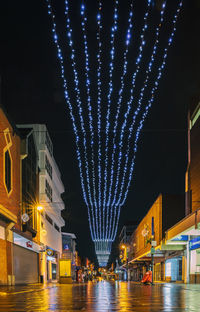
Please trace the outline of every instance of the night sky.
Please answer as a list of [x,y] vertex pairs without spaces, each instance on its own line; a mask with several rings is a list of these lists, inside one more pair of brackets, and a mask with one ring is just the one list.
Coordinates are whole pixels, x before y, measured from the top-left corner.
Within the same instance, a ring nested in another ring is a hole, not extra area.
[[[93,244],[90,237],[86,207],[83,200],[75,148],[75,142],[68,110],[65,103],[57,58],[57,54],[52,38],[50,21],[47,11],[46,2],[38,0],[30,1],[20,0],[22,1],[0,1],[0,73],[2,80],[1,101],[15,123],[45,123],[48,129],[54,145],[54,156],[61,172],[65,190],[64,198],[66,206],[66,210],[63,215],[66,221],[65,231],[75,233],[77,237],[77,246],[81,256],[88,256],[91,260],[95,259]],[[135,170],[128,197],[121,213],[119,231],[125,222],[129,221],[140,220],[146,213],[159,193],[184,193],[184,178],[187,161],[187,146],[186,125],[187,107],[199,95],[200,85],[200,43],[199,39],[200,23],[200,0],[185,0],[183,8],[178,22],[176,35],[168,56],[167,63],[154,104],[147,118],[141,137],[137,154]],[[74,26],[79,13],[80,0],[73,1],[74,5],[72,16]],[[88,0],[89,13],[95,17],[97,0]],[[127,7],[129,1],[123,0],[123,5],[121,9],[121,24],[127,15]],[[62,12],[61,0],[56,3],[58,18]],[[108,16],[112,1],[106,0]],[[170,0],[171,6],[178,0]],[[60,27],[62,30],[62,21],[60,20]],[[92,30],[92,21],[90,26]]]

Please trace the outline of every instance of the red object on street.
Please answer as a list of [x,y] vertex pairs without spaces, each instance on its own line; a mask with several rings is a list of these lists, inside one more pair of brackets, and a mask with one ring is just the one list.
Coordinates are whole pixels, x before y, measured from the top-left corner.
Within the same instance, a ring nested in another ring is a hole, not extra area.
[[147,271],[144,275],[141,281],[143,283],[152,283],[152,271]]

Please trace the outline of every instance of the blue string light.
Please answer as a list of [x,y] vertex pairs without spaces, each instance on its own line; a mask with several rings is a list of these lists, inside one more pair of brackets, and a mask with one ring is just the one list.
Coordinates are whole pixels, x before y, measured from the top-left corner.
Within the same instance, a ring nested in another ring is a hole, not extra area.
[[54,43],[57,49],[57,55],[59,62],[61,70],[61,77],[63,81],[64,94],[66,102],[68,106],[70,112],[70,116],[72,121],[73,128],[75,135],[75,140],[77,149],[76,150],[79,167],[80,173],[81,184],[83,193],[83,197],[87,207],[88,211],[88,217],[92,240],[96,239],[96,233],[94,223],[93,224],[93,228],[92,225],[91,218],[93,219],[95,218],[91,217],[86,191],[83,175],[83,167],[81,157],[79,142],[80,142],[80,138],[78,134],[78,130],[76,124],[75,117],[73,111],[73,106],[72,108],[70,97],[68,92],[67,81],[65,77],[64,63],[63,58],[62,51],[59,44],[58,40],[58,36],[56,31],[56,27],[55,16],[53,12],[50,0],[46,0],[47,3],[48,13],[51,17],[52,23],[52,30]]
[[[128,181],[125,193],[122,200],[122,192],[124,185],[124,183],[125,179],[123,175],[123,181],[121,185],[121,188],[118,202],[117,202],[116,206],[120,207],[119,211],[121,207],[125,203],[130,185],[134,168],[137,149],[137,145],[140,133],[143,127],[147,114],[153,103],[155,98],[155,93],[158,88],[160,79],[161,79],[166,63],[166,61],[168,54],[168,50],[172,43],[175,35],[176,29],[177,20],[182,6],[184,1],[180,1],[175,15],[174,16],[172,24],[173,24],[173,29],[170,36],[168,40],[167,46],[164,50],[163,58],[162,63],[158,69],[158,74],[156,79],[155,80],[154,85],[151,91],[151,95],[147,105],[146,106],[135,135],[134,149],[134,155],[132,159]],[[115,232],[112,238],[113,239],[115,239],[118,224],[119,218],[120,217],[117,217],[116,226]],[[133,122],[135,122],[134,118],[133,117]]]
[[[89,122],[90,138],[86,135],[85,124],[86,121],[83,112],[83,104],[81,100],[80,87],[78,76],[74,46],[72,36],[72,29],[70,24],[68,0],[65,0],[65,9],[67,41],[71,51],[70,56],[74,78],[76,102],[77,108],[77,116],[74,114],[73,109],[68,91],[68,85],[65,75],[63,57],[56,31],[56,27],[55,16],[52,10],[51,4],[51,0],[46,0],[48,5],[48,12],[51,16],[52,20],[52,25],[53,39],[56,46],[60,65],[66,102],[69,108],[76,140],[76,149],[83,195],[88,211],[88,218],[92,239],[95,243],[95,248],[99,264],[106,265],[111,249],[111,242],[115,239],[117,231],[121,208],[126,200],[131,181],[134,168],[139,137],[147,114],[153,103],[166,62],[169,47],[171,46],[175,33],[177,20],[183,1],[180,0],[178,8],[172,22],[173,28],[162,57],[161,65],[158,68],[158,74],[155,78],[148,102],[143,104],[144,98],[144,93],[148,91],[150,76],[152,73],[152,68],[155,62],[159,42],[160,28],[163,22],[164,11],[166,2],[164,2],[161,12],[159,25],[156,29],[155,41],[152,54],[145,73],[144,83],[140,91],[138,100],[133,107],[133,103],[135,99],[136,80],[141,68],[145,43],[145,33],[148,28],[147,21],[150,9],[151,1],[147,0],[147,8],[144,17],[144,24],[140,36],[139,51],[135,61],[136,69],[131,79],[132,83],[130,91],[130,97],[127,103],[126,113],[124,115],[124,120],[119,133],[119,142],[117,142],[117,132],[123,97],[125,86],[125,78],[127,74],[128,60],[127,56],[131,38],[132,22],[133,15],[132,8],[132,3],[128,21],[128,29],[126,34],[125,49],[123,60],[123,71],[120,80],[120,86],[114,119],[112,144],[109,144],[109,134],[111,127],[111,107],[112,103],[114,66],[115,54],[115,37],[118,27],[118,0],[115,1],[113,23],[111,29],[109,79],[107,99],[107,109],[105,119],[106,124],[105,131],[105,149],[103,155],[102,138],[101,132],[102,130],[102,43],[101,39],[102,19],[102,4],[101,0],[99,2],[98,13],[96,17],[98,29],[97,34],[98,51],[96,56],[97,64],[97,104],[97,138],[98,145],[97,150],[98,156],[95,160],[94,140],[95,141],[93,110],[91,95],[91,90],[88,42],[86,30],[87,18],[85,12],[85,7],[84,2],[81,6],[81,27],[83,35],[85,62],[85,85],[87,96],[87,107]],[[129,128],[127,148],[124,156],[122,153],[124,141],[125,129],[128,125],[128,118],[131,118],[131,124]],[[89,168],[88,155],[88,143],[91,148],[91,165]],[[116,161],[117,169],[114,182],[114,171],[117,149],[118,147],[119,156]],[[109,148],[111,146],[111,163],[108,162]],[[94,176],[96,172],[95,167],[97,162],[97,167],[98,177]],[[124,163],[124,167],[121,175],[122,160]],[[134,133],[133,146],[131,146],[131,141]],[[130,166],[128,170],[128,162],[130,162]],[[77,125],[81,125],[79,130]],[[92,171],[88,170],[92,167]]]
[[[131,30],[133,26],[132,22],[133,16],[133,11],[132,13],[133,8],[133,4],[131,2],[131,7],[130,9],[128,22],[128,26],[125,43],[126,46],[123,58],[123,71],[122,75],[120,79],[121,84],[119,92],[119,98],[117,102],[117,110],[116,114],[115,119],[113,134],[114,134],[113,141],[113,148],[111,160],[111,171],[110,184],[108,194],[108,199],[107,204],[108,210],[107,214],[110,218],[109,222],[108,221],[109,218],[107,218],[106,230],[106,234],[110,239],[110,233],[109,235],[112,225],[112,219],[113,211],[112,206],[110,210],[110,203],[110,202],[112,191],[113,182],[114,170],[114,162],[116,146],[115,142],[116,138],[117,128],[121,105],[123,92],[125,83],[124,82],[125,77],[127,72],[127,67],[128,63],[127,58],[131,36]],[[109,210],[110,211],[110,215],[109,212]]]
[[[132,78],[132,87],[130,93],[131,93],[130,98],[127,104],[127,110],[125,114],[124,115],[124,121],[122,125],[121,130],[119,146],[119,154],[117,168],[116,181],[114,194],[114,198],[112,204],[114,206],[116,202],[116,197],[117,197],[119,181],[121,169],[122,154],[123,144],[123,140],[127,123],[128,117],[133,106],[135,83],[136,81],[137,75],[140,69],[140,64],[142,59],[142,55],[141,52],[143,48],[144,44],[144,35],[142,35],[141,38],[141,43],[139,49],[139,54],[137,58],[136,56],[136,70]],[[153,64],[154,64],[156,54],[159,42],[159,37],[161,28],[164,18],[164,14],[166,6],[166,5],[165,1],[162,6],[162,9],[160,14],[160,18],[159,25],[156,29],[155,44],[154,42],[153,50],[146,74],[146,77],[144,85],[140,94],[141,96],[139,102],[139,103],[140,104],[142,99],[144,94],[145,89],[148,87],[149,74],[151,73]],[[126,174],[127,166],[129,158],[130,144],[130,140],[129,138],[127,145],[127,151],[125,156],[126,160],[123,175],[125,176]],[[134,112],[135,119],[139,111],[140,106],[141,105],[138,105],[139,108]],[[144,24],[143,30],[147,29],[147,23]],[[133,124],[132,127],[130,131],[132,136],[133,128]],[[112,235],[113,237],[113,233],[112,231]]]
[[[116,189],[115,187],[114,194],[114,198],[112,204],[111,204],[111,200],[113,181],[114,169],[115,161],[116,141],[116,137],[118,124],[118,120],[120,112],[124,87],[124,79],[126,75],[128,62],[127,61],[128,47],[130,43],[130,39],[131,35],[130,33],[132,26],[133,28],[132,21],[132,15],[133,17],[132,9],[132,5],[129,17],[129,25],[126,38],[126,49],[124,55],[124,68],[123,73],[121,79],[121,87],[119,91],[119,97],[117,105],[117,112],[115,118],[113,142],[112,160],[111,167],[111,176],[110,181],[109,196],[107,204],[109,208],[111,205],[110,213],[109,231],[109,235],[110,237],[111,229],[111,225],[113,221],[113,216],[115,219],[116,210],[114,210],[114,216],[113,214],[113,210],[115,201],[116,193]],[[144,46],[145,44],[144,39],[145,33],[148,27],[148,23],[147,22],[149,14],[150,7],[150,3],[148,0],[147,5],[147,9],[144,16],[144,25],[142,29],[141,36],[140,35],[141,43],[139,49],[139,54],[137,58],[136,59],[136,66],[137,64],[138,68],[142,58]],[[119,162],[121,163],[122,156],[122,152],[121,149],[120,149],[119,154]],[[121,141],[119,147],[119,148],[121,148]],[[119,177],[116,178],[119,179]]]
[[101,64],[102,66],[101,59],[102,48],[101,37],[101,31],[102,27],[101,22],[102,16],[101,12],[102,8],[102,4],[101,0],[99,2],[99,10],[97,16],[97,23],[98,27],[97,36],[98,46],[97,61],[98,65],[97,72],[97,94],[98,92],[97,99],[97,110],[98,120],[97,124],[98,138],[98,194],[99,194],[98,198],[99,210],[98,208],[99,216],[99,238],[102,239],[102,228],[101,207],[101,173],[102,175],[101,168]]
[[[74,77],[75,86],[76,100],[78,108],[79,118],[80,118],[81,130],[83,134],[83,143],[84,151],[85,167],[87,184],[89,200],[92,212],[93,217],[94,215],[94,205],[96,210],[97,208],[94,203],[93,205],[90,185],[89,170],[88,160],[87,151],[87,140],[84,122],[83,113],[82,115],[83,110],[82,105],[80,94],[79,84],[78,75],[76,68],[75,53],[73,46],[72,33],[72,29],[70,25],[69,11],[68,0],[65,0],[65,13],[64,11],[66,18],[66,28],[68,43],[71,50],[71,58]],[[96,230],[95,232],[98,236],[98,218],[97,213],[95,217],[96,221]]]
[[[90,85],[90,81],[89,74],[90,70],[89,63],[89,59],[88,44],[87,39],[86,28],[87,18],[85,14],[85,6],[83,3],[81,6],[81,13],[82,21],[81,23],[84,41],[85,64],[85,75],[86,79],[85,84],[86,82],[87,98],[88,111],[89,119],[89,125],[91,137],[90,143],[91,147],[91,151],[92,173],[93,194],[93,198],[95,205],[96,208],[97,206],[96,194],[95,171],[94,152],[94,133],[93,124],[92,109],[91,102]],[[96,210],[96,217],[97,215],[97,208]],[[98,235],[97,233],[97,237],[98,239]]]
[[[105,219],[106,201],[107,182],[108,172],[108,151],[109,135],[110,123],[109,119],[110,119],[111,98],[113,91],[113,72],[114,68],[115,50],[114,41],[115,43],[115,35],[118,28],[118,4],[119,4],[118,0],[115,0],[115,5],[113,17],[113,25],[111,28],[111,46],[110,55],[111,61],[110,59],[109,74],[109,83],[108,94],[107,98],[108,104],[106,116],[106,132],[105,153],[105,159],[104,180],[104,190],[103,211],[103,215]],[[107,214],[106,219],[106,231],[105,236],[107,240],[108,238],[108,234],[107,236],[108,231],[107,227],[108,223],[109,213],[109,208],[108,206],[106,213]]]

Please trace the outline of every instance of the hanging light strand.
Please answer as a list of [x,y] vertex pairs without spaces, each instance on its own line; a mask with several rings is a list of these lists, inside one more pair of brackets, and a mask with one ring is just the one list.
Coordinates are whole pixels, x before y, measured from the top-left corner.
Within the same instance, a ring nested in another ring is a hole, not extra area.
[[[124,205],[125,200],[126,200],[131,181],[135,163],[135,159],[137,150],[137,144],[141,130],[142,130],[146,116],[147,116],[148,112],[152,105],[154,101],[155,97],[155,92],[157,91],[159,84],[159,82],[162,76],[166,63],[166,61],[168,54],[169,47],[172,45],[173,39],[175,35],[176,30],[176,26],[178,18],[179,15],[184,1],[180,1],[172,22],[173,26],[173,29],[170,36],[168,40],[167,46],[164,50],[163,60],[162,63],[158,69],[158,74],[156,79],[155,80],[154,85],[151,91],[151,95],[147,105],[146,104],[145,110],[142,116],[142,118],[136,132],[135,138],[134,149],[134,155],[131,162],[130,172],[129,174],[128,181],[125,193],[122,200],[122,192],[120,192],[120,196],[117,205],[120,207]],[[116,228],[118,225],[119,218],[117,218]],[[115,230],[115,235],[112,237],[114,238],[117,230]]]
[[[130,20],[130,15],[129,19],[130,24],[127,32],[126,43],[126,48],[124,62],[125,66],[122,77],[121,78],[121,88],[119,92],[119,99],[117,105],[117,113],[116,115],[114,128],[113,145],[112,159],[111,168],[111,175],[109,193],[108,206],[110,207],[111,206],[110,210],[111,212],[110,217],[110,221],[108,226],[109,230],[109,234],[110,236],[113,229],[114,231],[114,227],[111,231],[111,226],[112,220],[115,215],[116,211],[114,209],[114,216],[113,215],[113,211],[116,194],[116,188],[114,191],[113,201],[111,204],[111,199],[113,183],[114,170],[115,158],[115,153],[117,146],[116,141],[116,137],[118,124],[118,120],[120,112],[122,100],[122,96],[124,87],[124,80],[127,70],[127,66],[128,64],[127,59],[128,47],[130,43],[130,37],[131,39],[130,31],[132,27],[132,20]],[[152,3],[148,0],[147,3],[147,7],[146,11],[144,15],[144,25],[141,32],[140,39],[141,42],[139,48],[139,54],[136,61],[136,65],[140,66],[139,65],[141,61],[143,53],[143,51],[145,43],[144,39],[145,33],[148,27],[148,19],[150,8],[150,4]],[[119,154],[118,162],[122,163],[121,162],[122,156],[122,152],[120,149]],[[131,10],[130,14],[133,12]],[[119,148],[121,147],[119,144]],[[116,180],[117,182],[117,177]]]
[[[90,71],[89,60],[88,41],[87,39],[86,28],[87,18],[85,12],[85,5],[84,2],[81,6],[81,18],[82,16],[81,26],[83,35],[84,43],[85,63],[85,75],[86,81],[85,81],[87,93],[87,102],[88,110],[89,122],[89,126],[91,138],[90,142],[91,148],[91,155],[92,171],[92,175],[93,195],[93,200],[95,204],[95,207],[97,207],[96,192],[96,181],[95,172],[94,151],[94,130],[93,125],[92,108],[91,103],[90,80],[89,75]],[[96,211],[96,216],[97,214],[97,209]]]
[[[158,26],[156,29],[155,40],[152,53],[151,58],[146,71],[146,77],[143,88],[141,90],[140,94],[140,98],[138,102],[138,107],[135,112],[134,115],[133,120],[134,120],[129,130],[130,136],[129,134],[127,146],[127,151],[125,155],[125,160],[126,158],[123,175],[124,177],[126,174],[127,166],[129,158],[130,146],[130,142],[132,135],[136,118],[139,113],[141,106],[142,101],[146,88],[148,88],[148,83],[154,62],[156,58],[156,53],[158,48],[160,31],[163,23],[164,18],[164,14],[166,6],[166,2],[164,2],[160,13],[160,18]],[[130,98],[127,104],[127,110],[125,114],[124,115],[124,121],[121,128],[120,140],[119,147],[120,145],[119,151],[119,155],[117,169],[117,174],[114,197],[112,204],[113,205],[115,205],[118,189],[120,175],[121,169],[122,154],[123,144],[123,140],[127,123],[128,117],[130,113],[133,106],[134,94],[136,78],[137,78],[137,73],[139,72],[140,68],[140,63],[142,59],[139,55],[136,61],[137,66],[134,75],[133,74],[131,93]],[[143,43],[144,38],[143,36],[142,41],[139,50],[141,50],[141,46],[145,45]],[[140,59],[140,62],[138,62],[138,59]],[[113,237],[113,232],[112,235]]]
[[[114,68],[115,52],[115,44],[114,46],[116,32],[118,28],[118,7],[119,3],[118,0],[116,0],[115,3],[113,18],[113,24],[111,28],[111,42],[110,40],[111,47],[110,54],[109,75],[109,82],[108,89],[107,104],[108,102],[106,117],[106,130],[105,151],[105,159],[104,180],[104,188],[103,209],[103,216],[105,220],[106,202],[107,181],[108,173],[108,147],[109,139],[110,119],[111,98],[113,91],[113,72]],[[108,212],[107,210],[106,217],[106,221],[102,221],[107,223],[105,224],[108,224]],[[106,229],[105,237],[108,238],[107,235],[107,226]]]
[[72,122],[74,134],[75,134],[76,150],[80,173],[80,177],[83,194],[83,197],[87,207],[88,211],[88,218],[91,234],[92,240],[96,240],[96,234],[95,227],[91,225],[92,219],[89,207],[84,180],[83,173],[83,166],[81,158],[80,147],[79,145],[80,139],[78,132],[77,126],[76,125],[75,116],[73,112],[73,108],[71,104],[70,95],[69,97],[67,82],[64,67],[64,63],[62,51],[59,44],[58,39],[56,28],[55,14],[53,12],[51,2],[50,0],[46,0],[47,3],[48,13],[50,15],[52,23],[52,26],[53,40],[57,50],[57,56],[59,61],[61,73],[61,77],[63,82],[64,94],[65,99],[69,109],[70,115]]
[[[87,152],[87,140],[85,128],[83,115],[82,113],[83,111],[81,98],[80,94],[79,83],[78,74],[76,69],[75,52],[73,45],[72,33],[72,29],[70,25],[69,11],[68,0],[65,0],[65,13],[64,11],[66,18],[66,28],[68,43],[69,46],[71,51],[71,56],[72,66],[74,77],[75,88],[74,88],[76,95],[76,100],[78,108],[79,118],[80,118],[81,130],[83,134],[83,142],[84,153],[85,167],[86,177],[88,192],[89,202],[91,207],[92,213],[93,217],[94,216],[94,206],[91,193],[90,181],[89,172],[89,168]],[[96,233],[98,236],[98,229],[97,214],[96,217]],[[95,209],[97,209],[96,205]]]
[[97,72],[97,116],[98,120],[97,123],[98,143],[98,201],[99,225],[99,237],[101,240],[102,236],[102,226],[101,207],[101,182],[102,178],[101,163],[101,148],[102,150],[101,141],[101,64],[102,66],[101,59],[102,49],[101,36],[101,32],[102,26],[101,22],[102,18],[102,11],[101,13],[102,8],[102,4],[101,0],[99,2],[99,7],[97,17],[97,24],[98,28],[97,35],[98,48],[97,57],[97,65],[98,63]]
[[[106,237],[109,238],[109,232],[111,228],[112,209],[110,209],[110,201],[113,183],[114,169],[114,164],[116,144],[115,143],[119,116],[120,112],[121,105],[124,88],[125,84],[124,80],[127,73],[128,60],[127,57],[129,49],[129,46],[131,38],[131,31],[133,26],[132,22],[133,18],[133,3],[131,3],[128,22],[128,28],[126,33],[126,37],[125,44],[126,46],[123,57],[123,70],[122,75],[120,79],[120,89],[118,95],[119,97],[117,103],[117,108],[114,125],[113,132],[113,149],[111,159],[110,179],[110,183],[108,193],[108,197],[106,205],[107,205],[107,212],[106,233]],[[107,189],[107,184],[106,187]],[[109,221],[110,218],[110,223]]]

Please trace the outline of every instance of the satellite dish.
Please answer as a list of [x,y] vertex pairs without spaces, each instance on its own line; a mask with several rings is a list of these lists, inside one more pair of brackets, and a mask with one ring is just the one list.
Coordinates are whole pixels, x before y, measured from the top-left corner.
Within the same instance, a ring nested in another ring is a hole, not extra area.
[[24,213],[21,217],[22,221],[24,222],[28,222],[29,221],[29,217],[27,213]]

